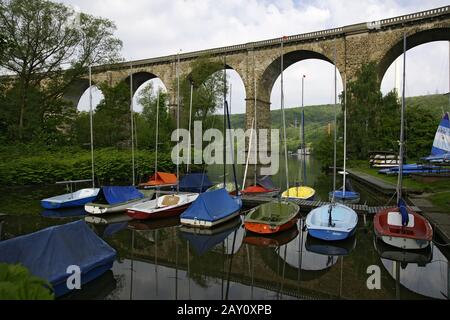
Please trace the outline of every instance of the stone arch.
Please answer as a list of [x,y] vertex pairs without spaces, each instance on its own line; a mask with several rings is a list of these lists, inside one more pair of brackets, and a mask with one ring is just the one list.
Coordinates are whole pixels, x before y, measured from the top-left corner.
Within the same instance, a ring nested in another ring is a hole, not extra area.
[[[275,60],[272,61],[264,71],[260,79],[259,79],[257,87],[258,100],[261,99],[266,101],[270,101],[271,92],[276,81],[281,73],[281,57],[277,56]],[[298,50],[294,50],[284,53],[284,71],[292,65],[298,62],[309,59],[317,59],[325,61],[334,64],[333,61],[324,54],[316,51],[307,50]]]
[[[63,99],[72,103],[74,108],[77,108],[79,102],[81,98],[84,93],[89,87],[89,80],[87,79],[82,78],[76,80],[71,84],[68,87],[65,91],[63,95]],[[92,83],[93,87],[96,83]]]
[[[428,43],[438,41],[450,41],[450,28],[435,28],[428,30],[422,31],[409,35],[407,33],[407,51],[417,46]],[[380,84],[384,77],[387,71],[390,66],[397,58],[403,54],[403,33],[401,33],[399,38],[397,42],[391,47],[387,51],[382,58],[378,64],[378,73]]]
[[[165,87],[168,88],[167,85],[163,79],[154,73],[145,71],[137,71],[132,74],[133,79],[132,84],[133,92],[133,96],[141,85],[148,81],[156,78],[160,79]],[[127,77],[122,80],[122,81],[128,85],[130,84],[130,75],[127,76]]]

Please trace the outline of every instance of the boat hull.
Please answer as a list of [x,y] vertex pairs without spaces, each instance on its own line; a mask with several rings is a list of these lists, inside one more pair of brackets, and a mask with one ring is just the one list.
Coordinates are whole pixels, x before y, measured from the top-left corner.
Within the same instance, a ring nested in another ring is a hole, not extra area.
[[391,213],[399,213],[399,208],[391,208],[380,211],[374,216],[374,228],[376,237],[380,239],[387,244],[394,247],[406,250],[418,250],[426,248],[430,245],[433,237],[433,231],[431,226],[425,218],[408,208],[408,214],[414,217],[414,226],[401,226],[388,224],[388,215]]
[[284,224],[275,226],[265,223],[245,222],[244,225],[247,230],[258,234],[271,234],[278,233],[284,231],[285,231],[291,228],[297,223],[298,219],[299,218],[293,218],[293,219]]
[[308,231],[309,235],[315,238],[327,241],[340,241],[349,238],[354,235],[356,228],[354,228],[354,229],[348,232],[343,231],[339,231],[322,229],[308,229]]
[[81,207],[90,202],[94,201],[100,189],[96,188],[94,189],[83,189],[72,193],[41,200],[41,206],[45,209],[52,210],[56,209],[69,208]]
[[104,214],[117,213],[124,212],[128,208],[131,206],[139,204],[151,200],[147,198],[142,198],[144,199],[140,199],[124,203],[120,203],[115,205],[109,205],[92,203],[88,203],[85,205],[85,209],[89,214],[96,215]]
[[53,210],[56,209],[69,208],[80,207],[92,201],[96,198],[96,196],[92,196],[94,197],[91,197],[70,201],[63,203],[52,202],[51,200],[42,200],[41,202],[41,206],[45,209]]
[[162,211],[151,213],[146,212],[133,209],[127,209],[127,215],[133,219],[142,220],[156,219],[160,219],[178,216],[183,212],[189,207],[191,203],[189,203],[184,205],[169,209]]
[[214,221],[199,220],[195,219],[191,219],[181,218],[180,222],[183,225],[200,228],[212,228],[223,223],[232,219],[240,215],[240,211],[238,210],[230,215]]

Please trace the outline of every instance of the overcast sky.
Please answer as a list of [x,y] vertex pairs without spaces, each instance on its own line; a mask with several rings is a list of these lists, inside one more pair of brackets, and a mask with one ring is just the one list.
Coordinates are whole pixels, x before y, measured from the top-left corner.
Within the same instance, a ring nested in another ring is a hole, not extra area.
[[[433,0],[377,0],[360,1],[356,0],[317,0],[303,1],[281,0],[276,1],[260,0],[228,0],[224,1],[212,0],[78,0],[60,0],[78,10],[113,20],[117,26],[117,35],[124,43],[122,54],[127,61],[174,54],[180,49],[185,52],[243,43],[343,26],[355,23],[377,20],[447,5],[449,1]],[[434,42],[411,49],[407,54],[407,96],[449,92],[449,42]],[[286,107],[298,106],[301,101],[301,75],[306,74],[305,91],[305,105],[333,103],[334,99],[334,67],[329,63],[318,60],[307,60],[295,64],[285,71],[285,95]],[[232,113],[245,113],[245,95],[243,83],[235,72],[229,71],[233,91],[232,102]],[[382,83],[383,93],[391,90],[395,85],[394,64],[388,71]],[[278,79],[272,92],[272,110],[280,107],[280,87]],[[80,100],[79,109],[86,109],[88,102],[86,95]],[[100,94],[96,94],[96,100],[100,100]],[[339,78],[339,89],[343,85]]]

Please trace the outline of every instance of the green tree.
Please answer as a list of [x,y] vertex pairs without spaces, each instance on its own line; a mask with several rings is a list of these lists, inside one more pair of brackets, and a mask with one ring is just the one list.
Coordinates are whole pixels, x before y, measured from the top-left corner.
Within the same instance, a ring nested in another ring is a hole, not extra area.
[[94,142],[96,146],[105,147],[129,147],[131,144],[131,136],[130,123],[131,119],[130,108],[130,93],[128,84],[121,82],[115,86],[110,86],[107,84],[101,84],[99,87],[102,92],[104,97],[97,106],[94,117]]
[[207,57],[202,57],[191,63],[191,73],[182,78],[180,82],[180,89],[181,121],[180,127],[188,128],[189,114],[191,83],[194,85],[193,96],[193,100],[192,119],[201,121],[205,130],[212,127],[222,128],[221,122],[217,123],[217,119],[211,116],[219,109],[223,107],[224,82],[223,69],[223,62]]
[[[139,144],[142,147],[148,149],[155,150],[156,136],[156,118],[157,98],[158,92],[153,87],[152,83],[149,83],[141,92],[138,101],[144,107],[141,115],[137,114],[136,120],[137,128],[138,128],[137,133]],[[171,117],[168,108],[168,94],[159,88],[159,116],[158,129],[159,151],[168,151],[171,144],[171,135],[176,126],[175,122]]]
[[[0,30],[8,44],[2,54],[1,65],[8,73],[15,76],[12,81],[14,82],[16,102],[14,108],[17,112],[15,122],[17,136],[20,140],[29,139],[34,129],[30,129],[25,135],[25,129],[32,126],[33,121],[40,122],[48,112],[55,112],[51,109],[40,113],[39,107],[48,107],[54,99],[60,99],[67,88],[77,79],[86,72],[88,65],[107,63],[118,60],[122,42],[114,37],[115,25],[111,21],[82,13],[78,15],[71,9],[63,4],[42,0],[5,0],[0,3]],[[41,92],[39,100],[33,95],[36,90]],[[38,102],[46,101],[45,105]]]

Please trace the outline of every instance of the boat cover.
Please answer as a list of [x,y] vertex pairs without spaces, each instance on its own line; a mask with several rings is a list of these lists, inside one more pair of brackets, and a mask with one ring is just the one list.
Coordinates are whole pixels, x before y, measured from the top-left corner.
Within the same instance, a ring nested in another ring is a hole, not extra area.
[[265,177],[261,177],[257,178],[257,184],[267,190],[272,191],[277,189],[271,178],[271,176],[263,176]]
[[213,184],[209,179],[206,173],[191,173],[186,175],[180,180],[180,184],[179,187],[181,191],[190,192],[196,192],[200,193],[204,192],[212,186],[213,186]]
[[219,189],[219,190],[208,192],[201,194],[181,216],[182,219],[188,219],[214,222],[230,215],[241,209],[241,201],[236,201],[235,197],[230,196],[228,192],[224,189]]
[[108,204],[113,205],[120,203],[124,203],[132,200],[144,198],[144,194],[140,192],[133,186],[110,186],[108,187],[102,187],[97,198],[104,198]]
[[169,173],[160,172],[156,172],[149,180],[148,182],[142,184],[142,185],[149,186],[168,185],[177,183],[177,177],[175,174]]
[[402,219],[402,224],[403,226],[407,226],[409,223],[409,215],[408,213],[406,204],[404,200],[402,199],[400,199],[398,204],[399,212],[401,213]]
[[15,264],[20,264],[27,268],[31,274],[46,280],[54,286],[68,277],[67,268],[72,265],[76,265],[80,267],[82,274],[86,274],[98,267],[102,266],[115,260],[116,255],[116,251],[93,232],[83,220],[62,225],[55,226],[30,234],[0,242],[0,263]]

